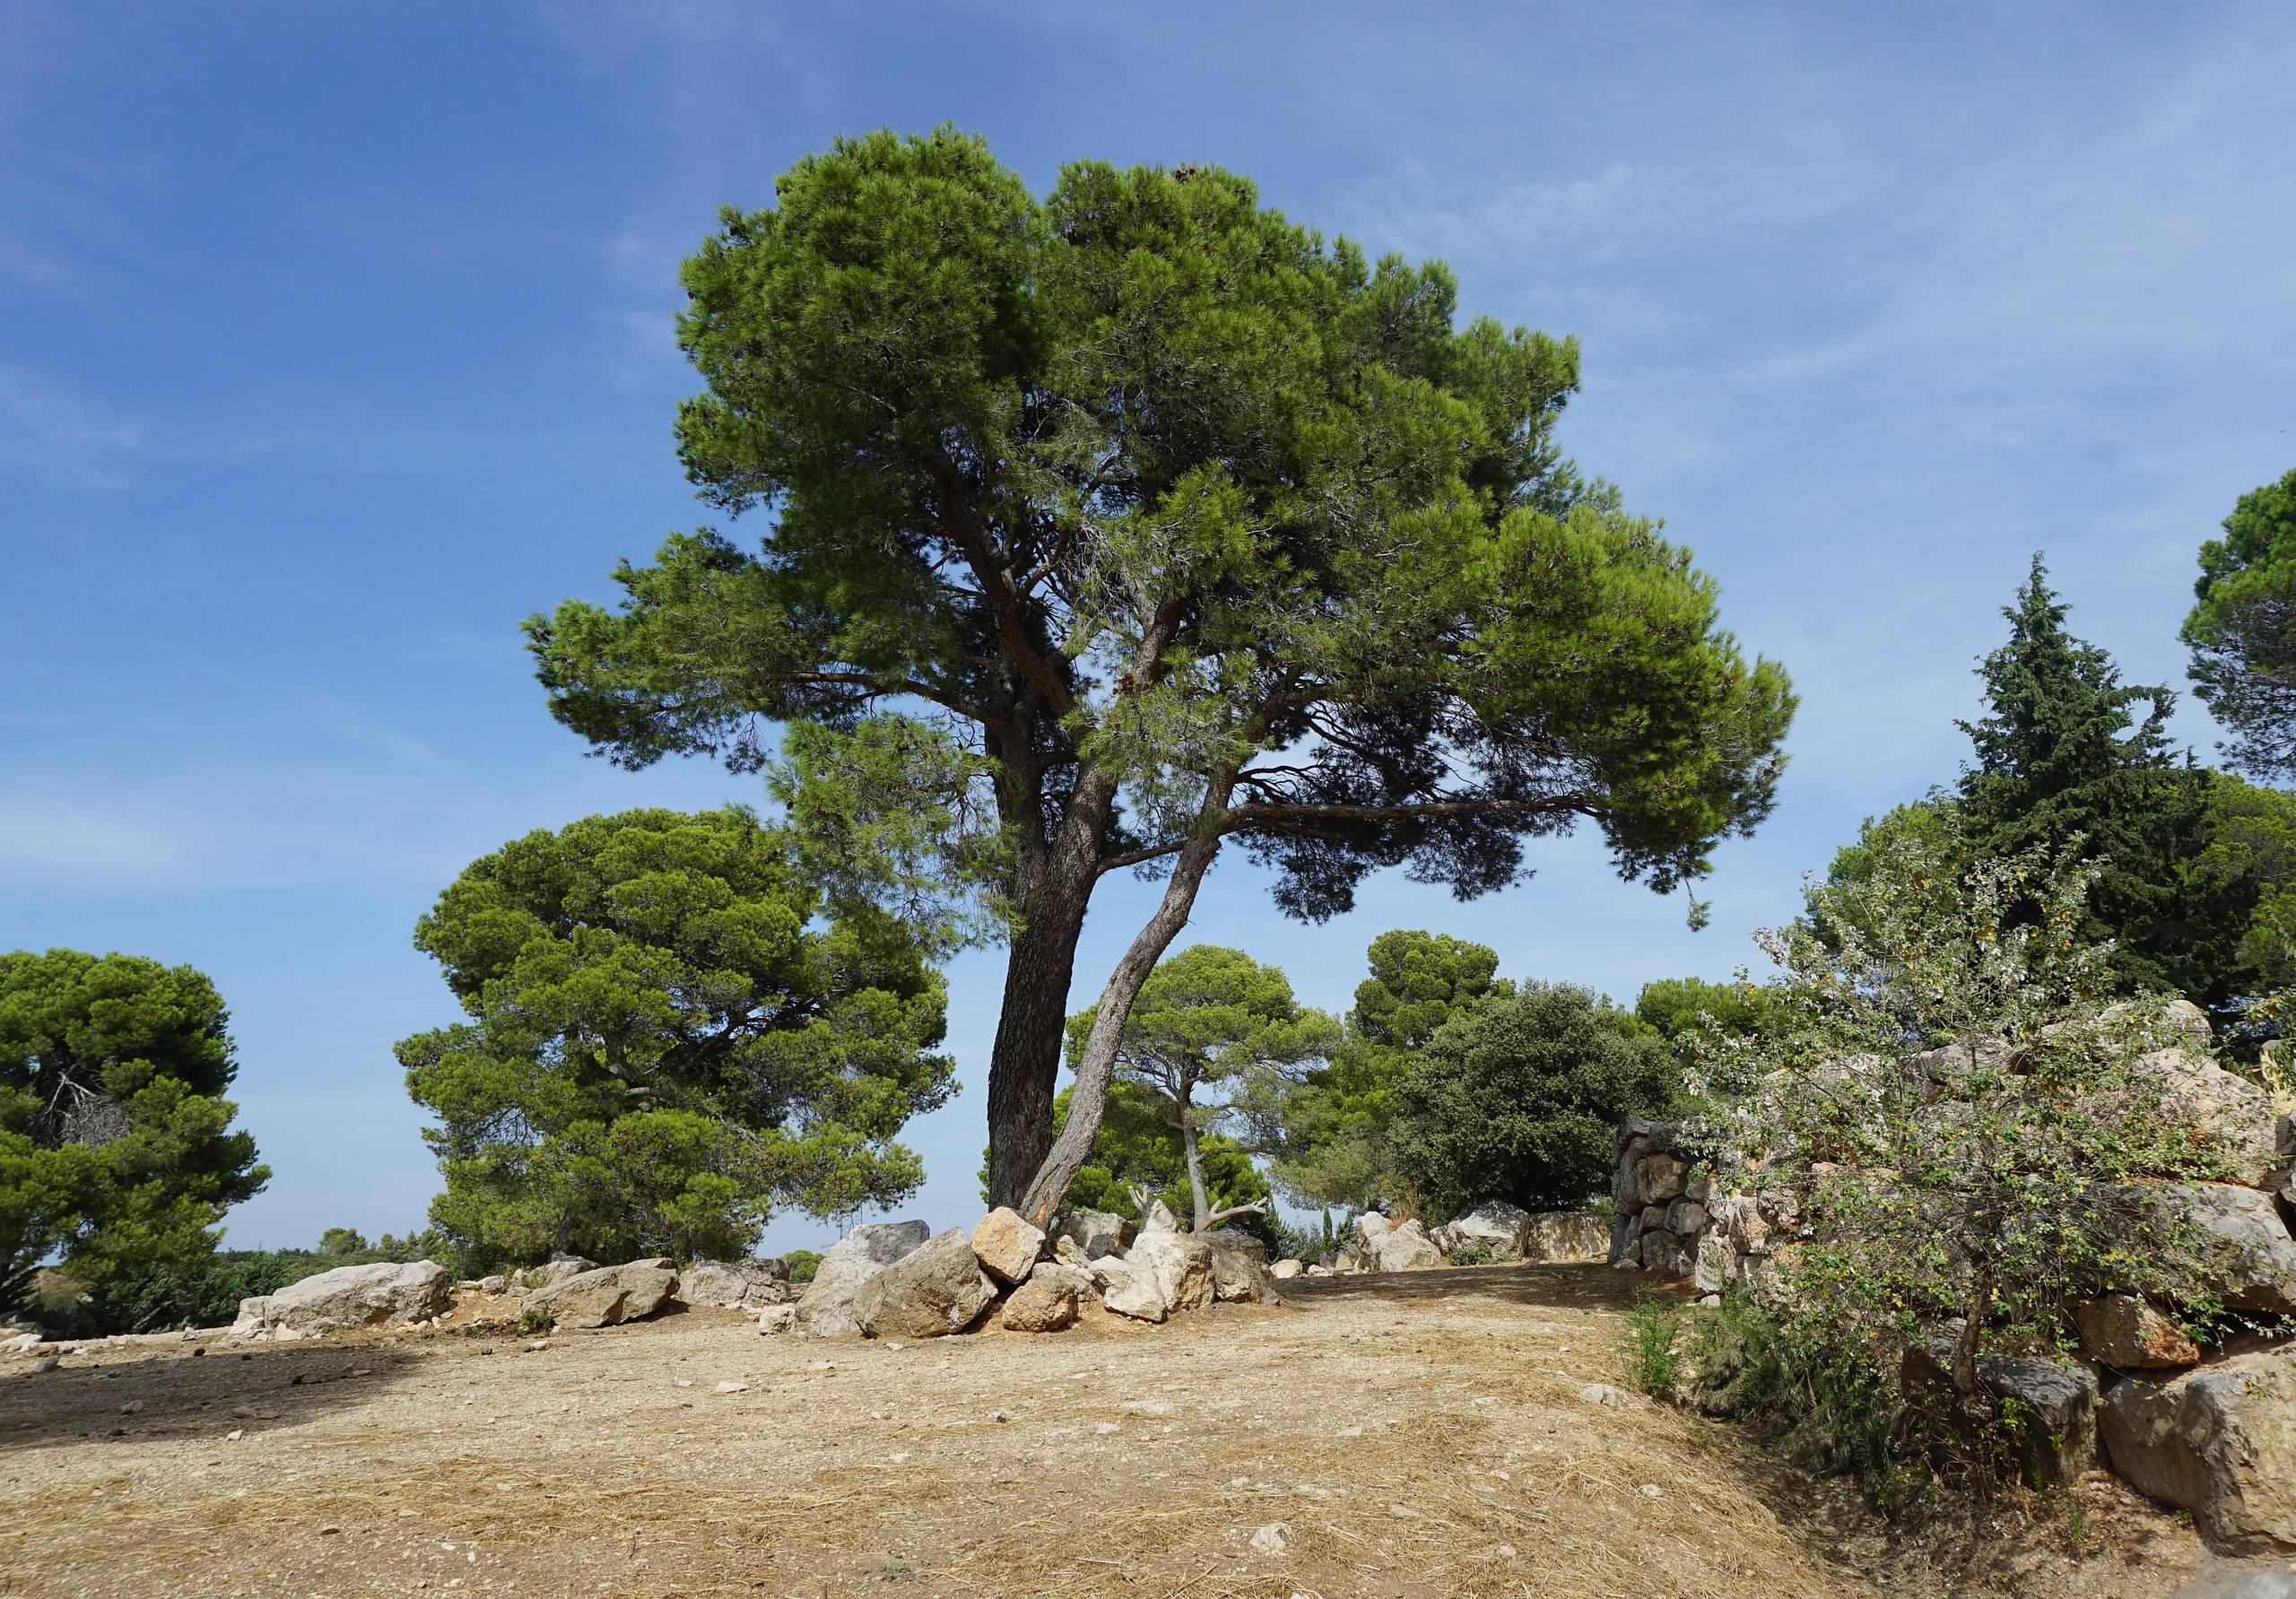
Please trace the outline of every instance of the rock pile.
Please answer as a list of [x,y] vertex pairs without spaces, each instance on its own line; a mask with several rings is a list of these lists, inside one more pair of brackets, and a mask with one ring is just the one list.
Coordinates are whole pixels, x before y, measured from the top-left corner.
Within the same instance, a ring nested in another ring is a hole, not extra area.
[[1496,1198],[1475,1206],[1452,1221],[1431,1230],[1414,1218],[1397,1222],[1378,1212],[1368,1212],[1354,1220],[1352,1242],[1309,1264],[1279,1260],[1273,1272],[1278,1277],[1423,1270],[1452,1264],[1592,1261],[1605,1257],[1610,1233],[1599,1218],[1589,1212],[1531,1212]]
[[1053,1332],[1074,1324],[1083,1303],[1093,1298],[1109,1312],[1151,1323],[1219,1302],[1277,1301],[1263,1243],[1241,1232],[1181,1233],[1152,1211],[1150,1226],[1126,1247],[1121,1219],[1101,1212],[1071,1212],[1057,1219],[1049,1235],[1006,1208],[998,1208],[967,1232],[954,1229],[929,1239],[924,1222],[857,1226],[822,1257],[813,1282],[787,1311],[772,1306],[760,1315],[761,1330],[920,1339],[975,1330],[992,1322],[1016,1332]]
[[[2026,1430],[2029,1470],[2037,1480],[2062,1483],[2100,1462],[2142,1493],[2191,1513],[2205,1541],[2222,1553],[2251,1554],[2296,1551],[2296,1334],[2271,1329],[2214,1350],[2197,1343],[2161,1308],[2127,1293],[2108,1291],[2066,1306],[2086,1360],[2074,1364],[1990,1355],[1979,1359],[1979,1383],[1997,1398],[2014,1398],[2041,1424]],[[2267,1318],[2296,1315],[2296,1131],[2259,1087],[2205,1058],[2209,1023],[2196,1005],[2173,1001],[2165,1020],[2184,1042],[2142,1056],[2136,1063],[2168,1117],[2230,1151],[2238,1182],[2129,1184],[2092,1192],[2109,1230],[2160,1204],[2237,1247],[2220,1290],[2226,1307]],[[1778,1261],[1802,1231],[1799,1198],[1786,1188],[1719,1193],[1696,1127],[1630,1118],[1616,1129],[1611,1264],[1676,1280],[1686,1278],[1708,1304],[1738,1283],[1762,1298],[1779,1288]],[[1905,1382],[1948,1381],[1950,1325],[1906,1353]]]

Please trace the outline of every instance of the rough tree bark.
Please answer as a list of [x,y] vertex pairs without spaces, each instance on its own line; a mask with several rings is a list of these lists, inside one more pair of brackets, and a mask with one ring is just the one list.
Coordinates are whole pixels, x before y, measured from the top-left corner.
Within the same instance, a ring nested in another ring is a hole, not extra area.
[[1100,997],[1095,1020],[1079,1060],[1067,1119],[1015,1209],[1034,1225],[1048,1230],[1060,1201],[1085,1161],[1098,1131],[1123,1031],[1141,987],[1187,921],[1206,871],[1220,850],[1226,827],[1226,805],[1235,780],[1231,774],[1217,782],[1199,810],[1196,829],[1179,850],[1157,909],[1136,934],[1113,970]]

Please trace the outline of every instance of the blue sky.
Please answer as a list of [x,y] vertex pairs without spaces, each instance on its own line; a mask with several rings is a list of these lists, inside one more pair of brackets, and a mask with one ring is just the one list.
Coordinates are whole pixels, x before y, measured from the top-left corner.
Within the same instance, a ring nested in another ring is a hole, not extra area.
[[[1478,904],[1383,878],[1344,920],[1305,929],[1277,917],[1251,867],[1222,862],[1188,934],[1285,965],[1306,998],[1344,1008],[1378,931],[1426,926],[1494,944],[1509,975],[1581,981],[1625,998],[1652,976],[1728,973],[1862,818],[1955,774],[1979,656],[2031,551],[2046,549],[2079,631],[2110,648],[2135,679],[2179,683],[2194,550],[2240,493],[2296,463],[2296,206],[2290,204],[2296,12],[2280,5],[120,5],[0,3],[0,948],[124,949],[207,969],[235,1011],[243,1111],[276,1176],[230,1222],[233,1243],[308,1243],[324,1226],[414,1227],[436,1183],[389,1047],[452,1010],[410,926],[460,866],[510,836],[605,808],[757,798],[751,783],[700,765],[615,772],[550,721],[517,640],[519,619],[570,594],[607,598],[612,563],[701,519],[669,448],[671,407],[693,384],[671,343],[675,267],[726,204],[766,204],[775,173],[840,132],[953,123],[979,131],[1040,190],[1067,158],[1227,164],[1299,221],[1457,267],[1466,309],[1581,337],[1587,384],[1562,424],[1565,447],[1699,552],[1744,640],[1788,665],[1805,701],[1776,817],[1719,856],[1710,929],[1687,933],[1679,904],[1611,881],[1591,839],[1544,849],[1528,885]],[[946,1227],[972,1218],[998,960],[975,953],[952,967],[952,1041],[968,1091],[911,1131],[931,1175],[909,1212]],[[1095,985],[1145,907],[1129,880],[1103,890],[1079,965]],[[829,1230],[792,1215],[768,1234],[774,1247],[818,1241]],[[2189,703],[2177,730],[2205,752],[2215,731]]]

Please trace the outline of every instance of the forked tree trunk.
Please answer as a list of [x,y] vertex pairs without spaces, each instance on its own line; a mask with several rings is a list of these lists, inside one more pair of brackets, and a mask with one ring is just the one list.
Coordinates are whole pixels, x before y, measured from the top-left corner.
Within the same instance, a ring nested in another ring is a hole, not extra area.
[[988,1071],[987,1120],[990,1132],[987,1186],[989,1206],[1018,1206],[1051,1147],[1053,1110],[1064,1039],[1069,989],[1090,885],[1072,896],[1039,895],[1031,915],[1010,945],[1000,1012]]
[[[1214,820],[1190,839],[1179,852],[1157,910],[1137,934],[1114,969],[1100,1000],[1093,1025],[1078,1064],[1067,1118],[1016,1209],[1032,1224],[1048,1230],[1053,1214],[1088,1155],[1100,1125],[1122,1034],[1142,986],[1187,921],[1205,872],[1221,847],[1222,835]],[[1215,820],[1225,809],[1225,785],[1205,804],[1203,815]]]

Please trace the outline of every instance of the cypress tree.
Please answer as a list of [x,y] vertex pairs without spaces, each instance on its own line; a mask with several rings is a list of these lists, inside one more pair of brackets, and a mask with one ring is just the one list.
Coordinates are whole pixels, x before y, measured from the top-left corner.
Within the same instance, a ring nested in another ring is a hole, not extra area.
[[2003,856],[2039,845],[2060,849],[2077,834],[2102,872],[2088,903],[2083,937],[2117,940],[2109,974],[2122,988],[2158,987],[2180,991],[2215,1009],[2230,975],[2208,954],[2184,869],[2205,846],[2208,774],[2175,752],[2164,728],[2176,698],[2165,686],[2126,684],[2107,652],[2068,633],[2066,604],[2050,587],[2039,553],[2014,604],[2005,609],[2011,638],[1980,664],[1987,711],[1978,722],[1959,724],[1975,745],[1976,764],[1965,769],[1958,788],[1968,843],[1979,856]]

